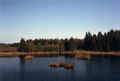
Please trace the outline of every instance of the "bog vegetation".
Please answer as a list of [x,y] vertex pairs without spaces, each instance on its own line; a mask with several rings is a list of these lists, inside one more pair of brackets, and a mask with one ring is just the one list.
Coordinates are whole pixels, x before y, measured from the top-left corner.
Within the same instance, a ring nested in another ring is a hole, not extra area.
[[60,52],[67,51],[83,50],[96,51],[120,51],[120,32],[119,30],[115,30],[115,32],[112,28],[109,32],[105,33],[104,34],[104,35],[100,32],[99,31],[97,35],[95,34],[92,35],[90,32],[86,32],[85,38],[83,39],[79,39],[75,38],[75,40],[72,36],[69,40],[68,38],[64,39],[39,39],[31,40],[33,39],[26,40],[23,38],[22,37],[19,43],[7,44],[5,44],[1,43],[0,46],[0,51],[3,52],[17,52],[15,51],[24,52],[58,52],[59,49]]

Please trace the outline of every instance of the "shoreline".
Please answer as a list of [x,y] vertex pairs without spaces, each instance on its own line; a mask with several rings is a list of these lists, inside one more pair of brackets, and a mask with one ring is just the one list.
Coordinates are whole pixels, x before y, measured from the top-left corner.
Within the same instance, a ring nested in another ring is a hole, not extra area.
[[84,54],[97,55],[111,55],[120,56],[120,52],[112,52],[114,51],[106,52],[102,52],[88,51],[76,51],[72,52],[68,51],[63,51],[65,52],[28,52],[30,53],[24,52],[0,52],[0,57],[19,57],[21,55],[38,55],[47,54],[45,55],[53,54],[57,54],[66,55],[69,54],[67,55],[72,54]]

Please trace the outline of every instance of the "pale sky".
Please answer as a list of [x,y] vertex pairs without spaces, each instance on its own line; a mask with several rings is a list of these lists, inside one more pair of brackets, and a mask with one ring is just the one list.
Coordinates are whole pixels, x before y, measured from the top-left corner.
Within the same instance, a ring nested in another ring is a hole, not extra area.
[[52,39],[57,38],[59,39],[64,38],[70,38],[70,37],[83,39],[85,37],[85,33],[89,31],[93,34],[93,33],[97,34],[100,30],[103,33],[108,31],[111,29],[116,30],[120,30],[120,0],[0,0],[0,43],[10,43],[19,42],[21,38],[28,39],[32,39],[47,38],[45,39],[54,38]]

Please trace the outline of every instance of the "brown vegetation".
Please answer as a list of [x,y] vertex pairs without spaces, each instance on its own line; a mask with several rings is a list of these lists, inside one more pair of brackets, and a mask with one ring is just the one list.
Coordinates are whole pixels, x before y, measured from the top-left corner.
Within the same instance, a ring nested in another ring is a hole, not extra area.
[[65,66],[65,64],[61,62],[56,62],[58,63],[52,63],[47,66],[54,67],[61,67]]
[[17,52],[17,47],[0,47],[0,52]]
[[34,56],[28,55],[23,58],[24,59],[34,59]]
[[58,54],[56,55],[61,54],[63,55],[68,54],[84,54],[97,55],[111,55],[120,56],[120,52],[119,51],[115,52],[112,51],[108,52],[99,52],[89,51],[85,51],[81,50],[83,51],[73,51],[75,52],[66,51],[58,53],[59,52],[28,52],[30,53],[26,52],[0,52],[0,57],[19,57],[21,55],[29,55],[27,54],[32,55],[34,55],[47,54],[47,55],[52,54]]
[[69,69],[75,68],[74,67],[74,65],[70,64],[66,64],[64,67],[64,68]]
[[91,58],[87,56],[79,56],[75,58],[77,59],[86,60],[90,60]]
[[47,66],[52,67],[63,67],[67,69],[71,69],[74,68],[74,65],[70,64],[65,64],[61,62],[56,62],[58,63],[52,63]]

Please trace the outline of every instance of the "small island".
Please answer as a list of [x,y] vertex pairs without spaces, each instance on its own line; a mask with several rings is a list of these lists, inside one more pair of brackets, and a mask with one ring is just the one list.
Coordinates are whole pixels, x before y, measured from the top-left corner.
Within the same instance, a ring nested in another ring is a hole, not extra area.
[[47,66],[54,67],[61,67],[65,66],[65,64],[61,62],[56,62],[58,63],[52,63]]
[[34,59],[34,56],[28,55],[23,58],[24,59],[28,59],[26,60]]
[[67,69],[73,69],[74,67],[74,65],[72,64],[65,64],[61,62],[56,62],[58,63],[52,63],[47,66],[52,67],[63,67]]

